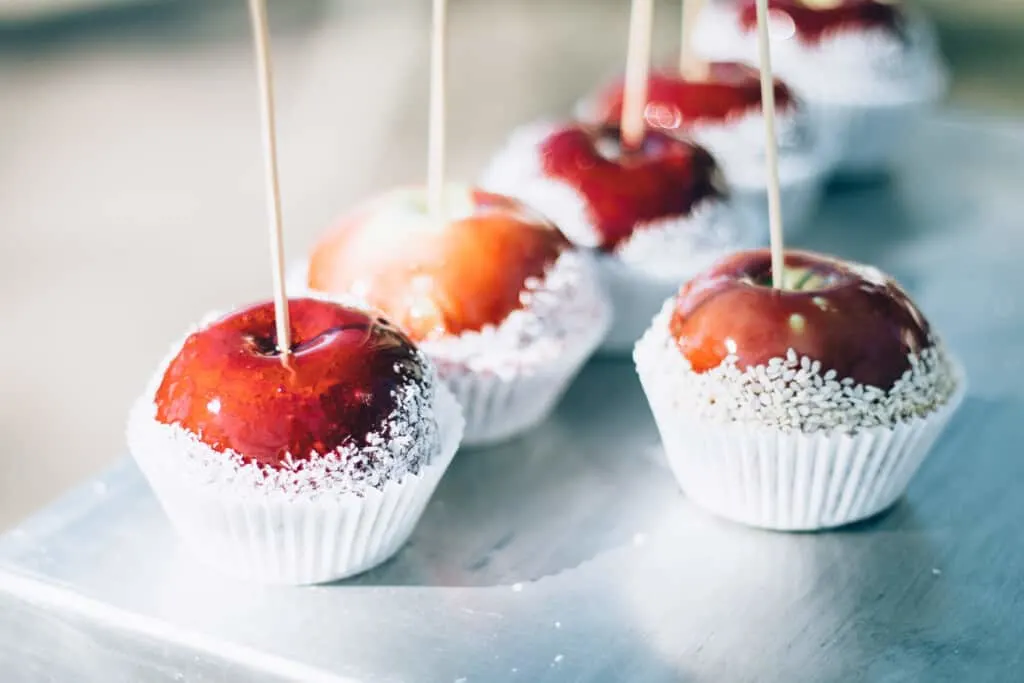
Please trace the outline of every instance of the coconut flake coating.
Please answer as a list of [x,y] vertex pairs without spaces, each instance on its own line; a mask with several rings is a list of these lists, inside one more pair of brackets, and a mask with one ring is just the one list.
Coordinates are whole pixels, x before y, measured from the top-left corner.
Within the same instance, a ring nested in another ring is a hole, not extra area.
[[[645,118],[650,127],[690,137],[710,152],[723,169],[730,185],[743,188],[764,187],[766,180],[766,148],[758,71],[752,67],[734,62],[711,62],[707,79],[696,80],[676,73],[658,72],[651,74]],[[805,105],[780,81],[776,81],[776,130],[778,147],[780,180],[785,185],[820,175],[827,161],[827,149]],[[622,85],[621,79],[578,104],[577,115],[583,120],[597,122],[615,120],[621,115]]]
[[[412,349],[411,360],[419,367],[415,380],[396,382],[389,393],[390,411],[372,428],[348,438],[329,451],[284,452],[272,462],[258,459],[219,444],[215,447],[181,423],[161,420],[156,398],[169,368],[180,355],[184,341],[168,355],[131,411],[127,433],[130,449],[149,462],[155,462],[196,484],[232,492],[308,499],[328,495],[352,494],[361,495],[371,488],[380,489],[390,481],[399,481],[408,474],[416,474],[436,456],[441,445],[435,406],[437,386],[436,371],[420,350]],[[208,316],[187,339],[221,317]],[[398,376],[405,373],[397,362],[393,370]]]
[[355,293],[417,343],[444,338],[498,324],[519,306],[526,281],[541,277],[561,253],[572,248],[566,237],[541,215],[515,199],[452,183],[444,189],[443,219],[436,219],[425,209],[429,202],[425,188],[399,188],[370,200],[341,218],[334,227],[323,235],[309,257],[308,287],[330,293]]
[[[468,331],[422,342],[419,347],[441,370],[444,375],[454,371],[490,372],[500,376],[508,376],[531,371],[575,353],[578,346],[592,344],[605,333],[610,322],[610,307],[598,282],[593,263],[589,255],[575,250],[569,250],[561,254],[542,276],[528,279],[520,296],[521,306],[511,312],[497,325],[488,325],[477,331]],[[331,296],[350,305],[368,307],[367,302],[359,298],[357,293]]]
[[[774,71],[800,93],[809,97],[852,102],[901,102],[932,98],[945,87],[945,74],[930,27],[922,17],[912,10],[891,8],[899,14],[899,28],[877,22],[846,22],[841,26],[817,28],[812,33],[801,32],[792,17],[781,6],[773,11],[771,24]],[[702,15],[695,37],[695,46],[699,53],[714,59],[737,59],[757,63],[756,32],[743,22],[742,12],[747,11],[739,3],[711,4]]]
[[[481,178],[481,185],[489,190],[516,197],[545,215],[575,243],[585,247],[604,247],[634,267],[649,271],[652,276],[689,274],[695,271],[694,262],[704,263],[717,257],[727,248],[733,248],[743,240],[730,206],[723,196],[726,191],[724,181],[716,168],[712,169],[709,181],[717,190],[699,192],[699,197],[681,209],[644,217],[639,214],[627,233],[619,234],[610,243],[591,197],[578,187],[550,174],[544,146],[553,135],[565,129],[565,125],[548,122],[538,122],[517,129],[488,166]],[[686,195],[686,187],[679,187],[679,193]],[[629,196],[614,201],[629,202]]]
[[795,353],[791,348],[784,357],[771,358],[767,363],[740,370],[735,356],[729,356],[717,367],[701,373],[695,372],[678,347],[668,327],[676,302],[670,298],[636,346],[634,358],[641,372],[657,372],[665,378],[664,385],[674,387],[671,397],[677,409],[693,416],[725,424],[734,423],[765,426],[788,432],[809,433],[824,430],[852,433],[871,427],[888,426],[929,415],[947,402],[957,389],[960,379],[941,342],[937,339],[919,353],[908,355],[909,369],[886,391],[837,376],[835,370],[825,370],[819,361]]

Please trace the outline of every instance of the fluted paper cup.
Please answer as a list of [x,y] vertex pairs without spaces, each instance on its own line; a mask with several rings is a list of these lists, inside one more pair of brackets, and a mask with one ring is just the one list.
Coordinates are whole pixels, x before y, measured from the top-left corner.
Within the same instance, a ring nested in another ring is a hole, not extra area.
[[657,356],[638,348],[636,357],[638,373],[656,421],[670,468],[687,497],[716,515],[751,526],[783,531],[812,531],[842,526],[874,516],[892,506],[901,496],[963,399],[967,387],[963,372],[955,365],[958,380],[956,392],[933,413],[893,425],[861,429],[852,434],[837,430],[823,430],[809,433],[789,432],[767,426],[720,422],[693,417],[675,405],[669,376],[659,370]]
[[[546,362],[500,374],[489,368],[474,368],[463,365],[446,363],[443,358],[434,358],[440,378],[450,389],[462,407],[465,420],[464,446],[475,447],[491,445],[506,441],[530,430],[549,416],[571,383],[600,342],[608,328],[610,311],[605,306],[599,311],[600,319],[587,334],[572,341],[563,354]],[[424,350],[430,356],[429,345]]]
[[298,585],[328,582],[358,574],[387,560],[407,542],[458,447],[463,431],[463,419],[458,404],[448,390],[440,384],[435,389],[435,409],[441,445],[431,461],[416,473],[363,492],[306,498],[240,486],[234,490],[185,477],[179,464],[180,446],[154,418],[151,396],[140,398],[129,421],[128,436],[130,450],[183,543],[203,561],[232,577],[264,583]]

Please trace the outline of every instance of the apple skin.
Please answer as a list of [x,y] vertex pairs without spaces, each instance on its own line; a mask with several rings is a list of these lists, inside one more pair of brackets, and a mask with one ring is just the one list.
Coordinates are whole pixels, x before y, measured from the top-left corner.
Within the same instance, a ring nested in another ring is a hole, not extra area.
[[663,219],[689,215],[696,205],[705,199],[725,196],[718,166],[709,152],[695,143],[677,138],[664,132],[648,129],[638,149],[622,149],[619,128],[613,125],[589,126],[574,124],[556,130],[543,141],[539,150],[545,175],[574,188],[585,201],[589,217],[599,236],[598,248],[607,252],[613,251],[643,225]]
[[[648,78],[648,101],[645,111],[645,120],[651,128],[684,133],[695,126],[706,124],[722,124],[730,120],[761,109],[760,73],[754,68],[737,62],[711,62],[706,65],[706,75],[698,78],[687,75],[665,72],[654,72]],[[596,120],[604,122],[616,122],[621,118],[624,94],[624,82],[619,80],[597,95],[591,116]],[[775,100],[778,111],[788,111],[794,104],[794,95],[788,87],[776,78],[775,85]]]
[[[844,30],[859,30],[882,29],[901,36],[904,32],[904,18],[901,10],[893,1],[886,2],[879,0],[830,0],[826,2],[815,2],[807,0],[769,0],[769,10],[785,13],[793,22],[795,32],[802,42],[814,45],[830,34]],[[738,9],[740,26],[747,31],[755,31],[757,26],[756,0],[741,0]]]
[[425,383],[427,378],[422,358],[410,340],[383,319],[333,303],[311,299],[290,299],[292,348],[286,365],[277,351],[274,306],[268,301],[230,313],[187,337],[181,349],[167,367],[155,396],[158,422],[181,426],[217,452],[235,451],[244,462],[275,468],[285,467],[289,453],[292,461],[306,460],[315,452],[325,456],[346,443],[362,445],[370,433],[387,437],[387,424],[397,405],[396,390],[411,383]]
[[887,390],[911,367],[908,357],[932,345],[930,327],[909,298],[895,282],[872,269],[809,252],[786,251],[786,269],[805,269],[825,280],[811,289],[773,289],[770,285],[770,251],[765,249],[734,253],[684,285],[676,297],[670,321],[670,333],[695,372],[702,373],[719,366],[729,355],[735,356],[740,370],[767,364],[771,358],[785,358],[789,349],[821,363],[823,373],[834,369],[838,379],[852,378],[855,382]]
[[467,188],[454,215],[440,225],[424,211],[425,192],[407,189],[390,193],[342,218],[315,246],[309,262],[308,285],[312,290],[333,295],[355,294],[405,331],[416,343],[499,325],[512,312],[522,307],[522,296],[530,279],[543,277],[549,268],[572,245],[554,225],[513,198]]

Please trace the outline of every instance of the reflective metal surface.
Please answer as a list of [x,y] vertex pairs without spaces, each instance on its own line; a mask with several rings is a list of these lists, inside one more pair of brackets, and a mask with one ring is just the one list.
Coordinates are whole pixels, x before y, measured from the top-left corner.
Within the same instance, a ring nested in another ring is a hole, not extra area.
[[1018,174],[1024,166],[1024,127],[946,119],[930,122],[898,178],[890,183],[835,191],[815,232],[791,236],[791,243],[869,261],[897,275],[966,365],[972,386],[964,407],[901,503],[883,517],[836,533],[785,535],[747,529],[709,517],[682,498],[662,460],[657,436],[630,362],[594,361],[575,385],[554,418],[528,437],[500,448],[460,453],[410,544],[392,562],[354,581],[318,588],[265,588],[235,584],[212,573],[181,549],[134,466],[126,462],[42,512],[0,540],[0,669],[4,681],[467,681],[1014,681],[1024,663],[1024,544],[1019,543],[1024,473],[1024,322],[1019,303],[1024,292],[1024,199]]

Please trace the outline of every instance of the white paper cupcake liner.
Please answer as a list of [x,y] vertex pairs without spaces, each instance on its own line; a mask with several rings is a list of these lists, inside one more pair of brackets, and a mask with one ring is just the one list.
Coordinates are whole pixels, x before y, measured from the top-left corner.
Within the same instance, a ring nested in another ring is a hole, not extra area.
[[[548,273],[543,285],[524,309],[511,313],[499,326],[455,337],[421,342],[420,348],[437,368],[440,380],[449,388],[462,408],[465,422],[462,446],[472,447],[493,445],[512,439],[531,429],[549,416],[570,384],[607,334],[612,318],[612,310],[589,252],[574,250],[563,255]],[[306,295],[338,300],[349,305],[366,306],[361,299],[345,295],[328,295],[310,290],[304,282],[308,264],[295,262],[290,269],[290,277],[303,281],[301,292]]]
[[[443,358],[433,357],[440,378],[450,389],[462,407],[465,420],[464,446],[477,448],[507,441],[531,430],[551,414],[569,386],[607,333],[611,319],[611,309],[602,300],[600,307],[594,310],[594,324],[573,339],[566,340],[563,352],[550,360],[514,368],[507,372],[497,372],[493,369],[446,362]],[[423,350],[430,356],[429,346]]]
[[874,516],[892,506],[899,499],[963,399],[967,381],[957,365],[958,389],[943,406],[929,415],[892,426],[863,429],[851,435],[834,431],[788,433],[767,427],[723,423],[693,418],[673,405],[672,390],[655,363],[646,363],[639,356],[636,365],[659,431],[670,468],[687,497],[714,514],[747,525],[781,531],[811,531],[838,527]]
[[502,377],[489,372],[457,371],[446,377],[442,369],[441,376],[463,407],[466,420],[466,435],[464,441],[465,447],[482,447],[507,441],[530,430],[544,420],[553,410],[571,381],[578,372],[586,358],[582,357],[557,368],[552,367],[536,373]]
[[349,493],[306,500],[253,490],[228,491],[183,477],[171,452],[152,447],[162,439],[146,432],[153,419],[141,410],[128,429],[130,450],[184,544],[200,559],[231,576],[261,583],[299,585],[322,583],[346,578],[376,566],[394,555],[408,540],[459,445],[464,422],[457,401],[443,385],[436,386],[435,407],[441,441],[439,451],[427,466],[379,489],[370,488],[360,495]]

